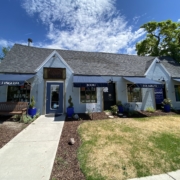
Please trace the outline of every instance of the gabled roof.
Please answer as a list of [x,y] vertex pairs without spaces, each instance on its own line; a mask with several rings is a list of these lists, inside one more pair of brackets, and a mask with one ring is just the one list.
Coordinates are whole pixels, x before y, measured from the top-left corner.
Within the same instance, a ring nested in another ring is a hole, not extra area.
[[[88,75],[104,75],[135,76],[143,76],[151,64],[155,57],[147,56],[142,56],[119,54],[108,53],[96,52],[88,52],[78,51],[64,50],[56,49],[56,50],[60,55],[67,63],[71,67],[75,74]],[[35,71],[54,50],[54,49],[40,48],[28,46],[23,45],[15,44],[0,65],[0,72],[7,73],[35,73]],[[171,58],[169,63],[169,59],[165,57],[164,59],[160,59],[171,75],[173,70],[175,77],[180,77],[177,75],[180,70],[180,68],[174,67],[173,61],[175,63]]]
[[158,59],[161,61],[159,62],[163,64],[163,65],[171,75],[171,77],[180,77],[180,63],[179,63],[175,61],[170,57],[159,57]]

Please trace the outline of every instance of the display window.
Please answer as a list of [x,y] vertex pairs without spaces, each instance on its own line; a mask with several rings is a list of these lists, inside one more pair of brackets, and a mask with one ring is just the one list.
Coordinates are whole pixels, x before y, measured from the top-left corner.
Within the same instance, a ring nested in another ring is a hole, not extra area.
[[142,88],[138,87],[137,85],[127,84],[127,90],[128,98],[128,102],[142,102]]
[[175,95],[176,101],[178,101],[179,103],[180,99],[180,85],[176,85],[174,86],[175,90]]
[[14,102],[30,102],[30,93],[31,85],[26,83],[24,85],[20,86],[8,86],[7,95],[7,101]]
[[81,103],[97,103],[97,96],[96,87],[81,87],[80,90],[80,99]]

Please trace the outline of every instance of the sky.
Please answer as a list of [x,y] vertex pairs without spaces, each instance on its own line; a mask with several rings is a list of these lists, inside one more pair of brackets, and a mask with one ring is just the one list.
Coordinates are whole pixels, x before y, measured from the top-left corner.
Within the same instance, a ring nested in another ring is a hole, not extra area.
[[135,48],[135,44],[140,41],[145,37],[145,31],[140,27],[145,23],[152,21],[162,21],[170,19],[175,22],[180,21],[180,15],[179,10],[180,4],[180,0],[0,0],[0,20],[1,24],[0,29],[0,48],[10,46],[12,47],[15,43],[20,44],[27,45],[27,39],[30,38],[34,41],[30,46],[58,49],[62,49],[99,52],[106,52],[126,54],[136,54]]

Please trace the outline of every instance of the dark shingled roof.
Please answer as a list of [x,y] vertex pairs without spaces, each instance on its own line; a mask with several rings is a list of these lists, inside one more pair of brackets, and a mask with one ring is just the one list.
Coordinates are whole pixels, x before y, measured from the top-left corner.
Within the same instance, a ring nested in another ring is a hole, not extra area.
[[171,77],[180,77],[180,63],[176,62],[175,60],[170,57],[160,57],[158,58],[160,61],[171,75]]
[[[147,56],[126,55],[122,54],[105,53],[97,52],[85,52],[79,51],[63,50],[59,50],[55,49],[73,70],[75,74],[92,75],[109,75],[132,76],[144,76],[144,74],[151,64],[155,57]],[[7,73],[35,73],[35,69],[37,69],[42,63],[54,50],[54,49],[39,48],[35,47],[27,46],[23,45],[15,44],[0,65],[0,72]],[[172,66],[174,66],[171,60],[171,64],[166,63],[166,59],[168,61],[166,58],[162,61],[165,67],[167,67],[168,71],[173,69]],[[174,67],[177,73],[180,71],[179,68]]]

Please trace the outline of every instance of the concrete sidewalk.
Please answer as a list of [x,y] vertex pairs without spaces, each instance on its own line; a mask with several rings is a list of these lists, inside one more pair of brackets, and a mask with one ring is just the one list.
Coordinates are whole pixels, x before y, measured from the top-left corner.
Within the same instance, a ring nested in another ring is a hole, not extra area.
[[170,172],[166,174],[164,174],[149,176],[140,178],[128,179],[131,180],[180,180],[180,170],[175,171],[171,172]]
[[25,129],[21,132],[1,149],[0,150],[0,180],[49,180],[51,173],[56,153],[61,134],[64,123],[65,117],[64,115],[57,117],[49,117],[41,116]]

